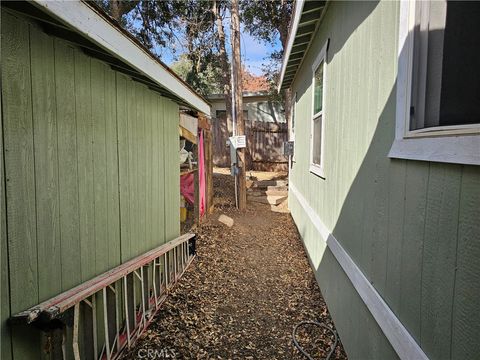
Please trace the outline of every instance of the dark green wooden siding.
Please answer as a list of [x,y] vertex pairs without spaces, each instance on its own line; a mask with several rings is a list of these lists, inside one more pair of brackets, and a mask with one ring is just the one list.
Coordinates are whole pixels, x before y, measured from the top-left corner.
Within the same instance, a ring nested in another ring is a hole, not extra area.
[[[474,359],[480,355],[480,312],[477,307],[480,291],[480,167],[391,159],[387,156],[394,139],[396,90],[397,45],[399,2],[331,2],[293,86],[293,91],[297,92],[295,162],[291,175],[291,181],[371,282],[429,357],[433,359]],[[292,198],[289,204],[317,272],[318,278],[347,350],[353,358],[390,358],[395,355],[375,322],[346,278],[298,203]],[[312,63],[329,37],[330,43],[327,58],[325,100],[325,180],[309,172],[309,142],[301,139],[309,139],[312,103]]]
[[2,129],[4,142],[2,146],[2,179],[1,224],[2,258],[1,359],[37,359],[41,343],[35,330],[15,329],[12,338],[5,322],[9,315],[24,310],[179,235],[178,105],[99,61],[86,55],[78,48],[65,41],[48,35],[34,23],[2,9]]

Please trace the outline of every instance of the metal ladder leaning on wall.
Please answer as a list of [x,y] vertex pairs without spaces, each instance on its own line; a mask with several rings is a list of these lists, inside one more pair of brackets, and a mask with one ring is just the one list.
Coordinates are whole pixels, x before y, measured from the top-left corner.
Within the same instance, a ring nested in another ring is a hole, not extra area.
[[105,359],[109,360],[118,359],[126,349],[130,348],[153,319],[170,290],[178,281],[195,257],[195,234],[186,234],[152,250],[38,305],[11,317],[10,322],[13,327],[16,323],[31,324],[43,330],[49,339],[46,344],[56,343],[50,339],[55,333],[61,345],[49,350],[53,359]]

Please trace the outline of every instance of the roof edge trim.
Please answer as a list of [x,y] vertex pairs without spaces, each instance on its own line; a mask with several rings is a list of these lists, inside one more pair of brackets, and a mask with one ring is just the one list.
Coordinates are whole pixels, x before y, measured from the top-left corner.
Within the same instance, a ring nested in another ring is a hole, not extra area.
[[295,8],[293,20],[291,30],[288,38],[287,47],[283,55],[282,65],[281,69],[279,82],[277,86],[277,91],[280,92],[282,87],[287,65],[296,35],[298,28],[299,22],[302,15],[304,4],[304,0],[296,0],[295,4]]
[[64,0],[60,1],[38,0],[33,0],[32,3],[37,7],[63,22],[67,24],[75,30],[132,67],[183,100],[195,109],[210,116],[210,105],[197,93],[181,80],[171,73],[170,69],[157,60],[149,53],[124,34],[115,26],[107,21],[90,6],[82,1],[78,0],[74,1]]

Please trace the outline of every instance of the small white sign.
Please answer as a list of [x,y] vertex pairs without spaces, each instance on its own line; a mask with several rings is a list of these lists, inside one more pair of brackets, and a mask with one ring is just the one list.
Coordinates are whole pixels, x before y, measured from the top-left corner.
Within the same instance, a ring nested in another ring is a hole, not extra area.
[[231,143],[235,149],[244,148],[246,147],[246,136],[244,135],[240,135],[238,136],[234,136],[229,138]]

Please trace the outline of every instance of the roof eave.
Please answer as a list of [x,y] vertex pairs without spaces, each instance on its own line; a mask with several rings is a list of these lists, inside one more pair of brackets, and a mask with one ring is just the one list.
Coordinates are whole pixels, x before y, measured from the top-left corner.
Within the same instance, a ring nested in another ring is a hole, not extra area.
[[287,44],[284,54],[281,68],[280,77],[277,87],[278,92],[291,86],[302,63],[305,55],[309,48],[325,8],[327,1],[313,1],[297,0],[295,6]]
[[194,109],[210,116],[210,104],[180,79],[166,66],[153,57],[150,53],[124,34],[118,27],[107,21],[89,5],[80,0],[74,1],[64,0],[60,1],[38,0],[32,0],[34,5],[67,25],[77,32],[122,61],[184,101]]

